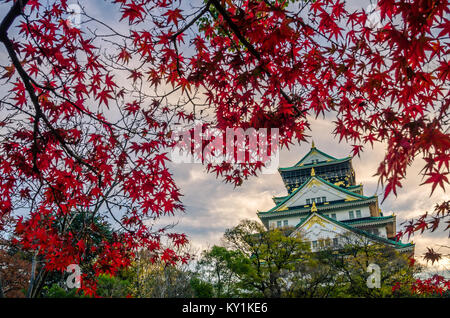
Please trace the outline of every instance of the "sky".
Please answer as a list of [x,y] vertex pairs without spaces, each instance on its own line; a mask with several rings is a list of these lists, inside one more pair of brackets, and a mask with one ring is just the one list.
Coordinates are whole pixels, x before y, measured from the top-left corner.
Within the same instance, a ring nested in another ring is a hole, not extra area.
[[[269,174],[251,178],[236,188],[231,184],[227,184],[216,178],[214,174],[208,174],[200,164],[169,164],[174,177],[183,194],[182,201],[186,208],[185,213],[169,218],[162,218],[161,223],[176,223],[175,231],[187,234],[194,249],[200,250],[219,243],[225,230],[236,225],[243,219],[257,220],[257,211],[265,211],[275,206],[271,197],[287,194],[279,173]],[[419,173],[423,165],[423,161],[419,157],[409,169],[402,188],[398,190],[398,196],[390,195],[381,206],[384,215],[396,214],[398,231],[403,221],[420,215],[427,211],[432,212],[435,203],[450,199],[448,195],[438,187],[430,197],[431,186],[419,186],[423,181]],[[290,149],[283,149],[280,154],[280,167],[286,167],[294,164],[309,151],[311,139],[315,142],[317,148],[337,158],[348,157],[351,153],[351,145],[333,138],[333,118],[329,113],[326,118],[310,119],[312,131],[306,132],[310,137],[307,143],[293,145]],[[383,189],[378,184],[378,178],[374,176],[379,163],[383,158],[386,146],[382,144],[376,144],[372,150],[369,146],[360,156],[352,159],[356,175],[356,182],[364,184],[364,195],[378,195],[381,203]],[[417,235],[411,238],[416,245],[416,255],[420,262],[427,246],[446,254],[450,253],[450,248],[439,247],[442,245],[450,246],[448,236],[442,231],[442,227],[435,232]],[[86,6],[88,13],[100,19],[108,18],[116,21],[119,13],[110,11],[110,5],[105,5],[105,1],[91,1],[81,0],[82,5]],[[441,270],[450,269],[450,263],[448,259],[435,268]],[[351,1],[351,6],[366,7],[362,4],[370,1]],[[117,26],[119,31],[123,28],[123,24]],[[9,4],[2,4],[0,7],[4,8]],[[402,241],[407,242],[406,238]]]

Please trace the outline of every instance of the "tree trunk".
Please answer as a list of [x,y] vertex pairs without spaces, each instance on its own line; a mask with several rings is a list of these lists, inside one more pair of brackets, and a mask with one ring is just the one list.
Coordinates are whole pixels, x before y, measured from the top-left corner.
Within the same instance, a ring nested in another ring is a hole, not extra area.
[[0,298],[5,298],[5,296],[3,292],[3,286],[1,276],[0,274]]
[[34,255],[33,253],[32,263],[31,274],[29,287],[28,288],[26,297],[29,298],[31,298],[33,293],[33,289],[35,280],[35,275],[37,259],[37,251],[35,251]]
[[34,287],[31,296],[31,298],[37,298],[41,291],[44,285],[46,279],[48,275],[48,271],[46,271],[44,266],[42,266],[42,267],[40,270],[36,280],[35,281]]

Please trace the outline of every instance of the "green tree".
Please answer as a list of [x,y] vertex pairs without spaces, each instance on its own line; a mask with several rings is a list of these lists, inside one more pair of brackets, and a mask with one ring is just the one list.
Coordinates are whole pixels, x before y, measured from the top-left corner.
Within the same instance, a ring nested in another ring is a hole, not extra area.
[[211,298],[215,297],[213,284],[212,284],[201,279],[195,276],[191,279],[190,284],[192,289],[195,296],[195,297],[202,298]]
[[[328,296],[333,297],[408,297],[412,296],[410,289],[406,287],[416,280],[414,277],[422,268],[410,261],[410,253],[403,253],[398,251],[391,247],[381,244],[377,244],[363,239],[355,240],[350,237],[343,236],[343,243],[338,250],[328,248],[324,248],[315,253],[314,257],[322,270],[327,270],[332,273],[333,279],[332,281],[335,288],[331,289]],[[379,286],[376,286],[374,278],[379,272]],[[372,280],[374,286],[367,282]],[[396,289],[395,286],[403,286]]]
[[[224,246],[215,246],[203,252],[198,263],[197,278],[202,281],[203,285],[196,283],[205,290],[212,290],[214,297],[375,297],[409,297],[413,295],[408,287],[415,280],[415,276],[421,268],[411,263],[409,254],[401,253],[392,248],[353,236],[341,236],[341,246],[332,248],[326,244],[316,252],[310,251],[310,243],[305,241],[293,228],[282,228],[267,230],[257,221],[244,220],[235,227],[225,231],[224,238]],[[368,284],[369,278],[379,270],[380,287]]]
[[[195,296],[194,288],[191,282],[194,276],[189,264],[185,262],[176,262],[164,261],[157,257],[150,250],[141,250],[136,256],[130,269],[131,285],[131,295],[134,297],[157,298],[186,298]],[[188,250],[190,245],[167,245],[166,247],[174,250],[177,255],[184,255],[185,258],[192,258],[192,253]],[[193,285],[197,287],[201,287],[198,285]]]
[[203,259],[198,263],[209,268],[210,273],[209,277],[214,277],[213,284],[217,296],[228,296],[235,295],[249,297],[283,297],[291,287],[289,280],[297,262],[310,262],[309,245],[298,235],[289,236],[292,232],[291,228],[272,230],[268,231],[259,222],[248,220],[243,220],[237,226],[226,231],[224,237],[225,247],[215,247],[203,254]]
[[233,297],[237,296],[237,288],[238,276],[232,269],[232,264],[236,267],[236,261],[243,255],[238,251],[230,250],[224,247],[218,246],[213,246],[213,247],[203,252],[197,264],[197,276],[196,281],[200,281],[204,284],[195,283],[200,287],[198,294],[202,293],[202,289],[207,288],[203,285],[207,285],[211,292],[211,296],[219,298],[222,297]]
[[97,282],[97,295],[101,297],[110,298],[123,298],[129,296],[131,291],[131,281],[129,281],[133,278],[128,276],[127,271],[121,271],[118,275],[114,276],[103,274],[98,277]]

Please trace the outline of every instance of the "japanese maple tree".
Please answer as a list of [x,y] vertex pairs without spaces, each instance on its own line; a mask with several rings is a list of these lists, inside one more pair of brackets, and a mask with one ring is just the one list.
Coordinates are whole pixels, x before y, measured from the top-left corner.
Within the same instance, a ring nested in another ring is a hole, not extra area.
[[[66,1],[57,1],[45,7],[39,1],[11,1],[10,9],[0,26],[0,39],[9,56],[11,72],[4,77],[10,88],[3,97],[1,105],[0,204],[0,222],[15,216],[14,244],[34,253],[40,264],[39,278],[46,271],[65,271],[69,264],[81,264],[88,261],[95,276],[105,273],[114,275],[118,269],[129,266],[134,252],[140,248],[150,249],[154,256],[170,263],[187,260],[160,246],[161,235],[166,235],[176,244],[185,244],[185,234],[168,233],[147,221],[183,210],[179,200],[180,194],[166,166],[167,159],[162,150],[171,143],[166,136],[173,108],[162,106],[161,98],[149,98],[132,87],[119,89],[110,68],[100,60],[100,49],[93,45],[94,37],[85,36],[79,29],[72,27],[64,16],[69,10]],[[105,237],[95,220],[99,217],[109,219],[118,230],[110,237]],[[95,278],[83,273],[82,288],[87,295],[95,292]],[[8,32],[15,21],[20,30],[14,41]],[[34,297],[40,286],[35,285],[29,295]],[[34,281],[33,271],[30,285]]]

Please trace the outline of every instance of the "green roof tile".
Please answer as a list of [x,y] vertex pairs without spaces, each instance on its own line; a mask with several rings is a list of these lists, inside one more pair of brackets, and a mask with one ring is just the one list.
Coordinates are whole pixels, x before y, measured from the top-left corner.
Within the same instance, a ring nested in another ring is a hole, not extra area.
[[315,175],[316,176],[311,176],[298,188],[290,194],[285,197],[281,197],[281,198],[285,198],[268,211],[264,212],[259,212],[262,213],[272,212],[274,211],[280,207],[291,198],[298,192],[313,178],[315,178],[328,185],[337,190],[347,194],[348,195],[364,200],[375,198],[375,196],[370,197],[364,196],[341,187],[335,185],[327,181],[319,176]]
[[[408,243],[404,244],[404,243],[399,242],[385,238],[369,233],[361,229],[355,228],[349,225],[342,222],[329,217],[326,215],[318,213],[314,213],[310,215],[317,214],[337,225],[347,229],[357,234],[359,234],[367,237],[382,243],[389,244],[396,246],[398,248],[402,248],[414,246],[414,244]],[[295,226],[297,228],[299,227],[307,221],[310,217],[307,217]]]
[[369,217],[357,219],[353,219],[342,221],[344,223],[353,225],[358,224],[363,224],[370,223],[368,224],[375,222],[389,220],[394,218],[395,217],[391,215],[392,216]]
[[[288,171],[300,169],[307,167],[313,167],[326,165],[333,164],[350,160],[353,157],[348,157],[340,159],[334,157],[329,155],[314,147],[312,147],[308,153],[299,161],[293,166],[289,167],[281,168],[277,169],[280,171]],[[329,158],[330,161],[321,161],[323,162],[305,164],[301,166],[298,166],[314,151],[315,151],[324,156],[328,158]]]

